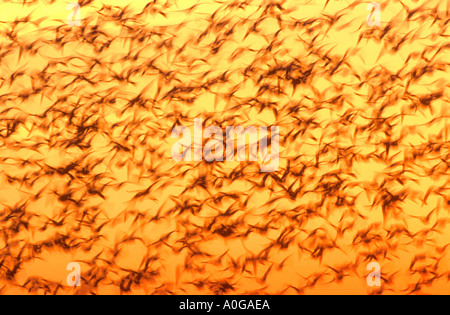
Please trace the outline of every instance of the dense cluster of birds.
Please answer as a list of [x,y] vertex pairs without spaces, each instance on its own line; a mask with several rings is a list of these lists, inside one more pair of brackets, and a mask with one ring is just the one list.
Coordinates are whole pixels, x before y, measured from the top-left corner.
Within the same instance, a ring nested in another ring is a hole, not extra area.
[[[1,2],[0,23],[0,293],[39,294],[305,294],[318,293],[405,294],[450,293],[450,123],[449,89],[450,9],[448,1],[381,1],[381,26],[368,26],[367,1],[253,0],[80,1],[81,25],[69,25],[66,18],[75,18],[62,2],[27,0]],[[280,164],[277,172],[261,172],[257,161],[175,161],[171,158],[172,130],[177,125],[192,127],[194,118],[203,118],[203,126],[280,126]],[[78,262],[81,268],[80,287],[67,285],[67,263]],[[368,286],[371,261],[380,264],[381,286]]]

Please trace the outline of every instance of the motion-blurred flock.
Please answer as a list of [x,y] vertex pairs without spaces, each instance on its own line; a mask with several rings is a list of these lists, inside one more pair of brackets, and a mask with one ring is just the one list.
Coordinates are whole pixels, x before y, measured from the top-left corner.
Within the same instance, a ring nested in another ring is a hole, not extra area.
[[[314,294],[337,293],[403,294],[450,293],[450,217],[449,1],[380,1],[380,26],[367,24],[367,1],[248,0],[244,1],[181,0],[163,1],[80,1],[80,26],[66,22],[72,13],[64,1],[2,1],[0,12],[0,292],[24,294]],[[178,139],[170,136],[175,125],[194,128],[194,118],[202,118],[203,127],[217,125],[225,132],[227,126],[279,127],[279,168],[273,172],[260,172],[261,161],[173,161],[170,150]],[[81,286],[68,286],[68,263],[78,263],[81,268]],[[380,286],[368,286],[369,264],[375,262],[382,268]]]

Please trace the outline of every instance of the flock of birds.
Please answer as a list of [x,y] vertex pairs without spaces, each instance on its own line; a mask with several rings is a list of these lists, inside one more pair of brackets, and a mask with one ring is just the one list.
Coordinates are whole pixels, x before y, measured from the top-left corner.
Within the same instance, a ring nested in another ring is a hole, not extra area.
[[[450,7],[447,1],[382,1],[380,26],[367,25],[367,1],[253,0],[80,1],[81,26],[69,26],[66,2],[26,0],[1,2],[0,28],[0,294],[320,294],[324,293],[389,294],[450,294],[450,119],[449,92]],[[178,125],[192,127],[194,118],[203,118],[203,126],[280,126],[280,165],[276,172],[260,173],[258,161],[208,162],[176,162],[171,159],[172,129]],[[81,268],[80,287],[67,285],[68,263],[77,262]],[[371,261],[380,264],[381,286],[368,286]]]

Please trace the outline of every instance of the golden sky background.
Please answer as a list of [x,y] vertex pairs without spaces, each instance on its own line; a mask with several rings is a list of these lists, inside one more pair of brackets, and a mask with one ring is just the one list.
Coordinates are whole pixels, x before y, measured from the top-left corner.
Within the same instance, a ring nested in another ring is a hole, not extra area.
[[[381,26],[368,26],[368,1],[268,1],[264,0],[232,1],[92,1],[81,1],[81,26],[67,26],[68,1],[2,1],[0,9],[0,293],[5,294],[450,294],[450,245],[449,8],[449,1],[381,1]],[[171,157],[171,146],[178,140],[170,136],[174,125],[193,127],[194,118],[202,118],[205,126],[280,126],[280,166],[276,172],[260,173],[258,162],[175,162]],[[368,263],[377,261],[381,267],[381,287],[367,286]],[[81,265],[81,286],[72,288],[66,283],[70,261]]]

